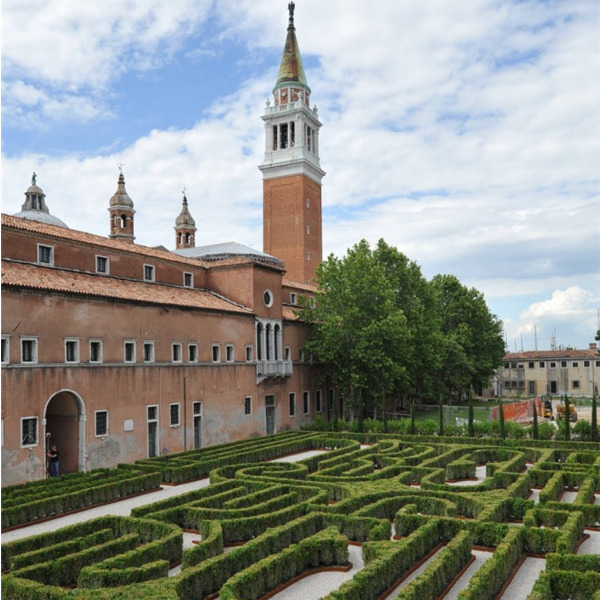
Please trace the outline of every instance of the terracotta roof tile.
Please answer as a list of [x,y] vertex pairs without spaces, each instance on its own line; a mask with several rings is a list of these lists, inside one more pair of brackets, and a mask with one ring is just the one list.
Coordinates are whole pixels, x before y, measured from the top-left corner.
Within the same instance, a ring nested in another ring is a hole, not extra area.
[[148,304],[223,311],[247,314],[252,314],[251,310],[230,301],[207,290],[189,289],[104,276],[3,260],[2,265],[2,286],[49,291],[91,297],[106,298]]
[[319,289],[314,285],[294,281],[290,279],[284,278],[282,282],[282,286],[295,289],[302,290],[316,294]]
[[552,350],[528,351],[513,353],[507,353],[504,357],[504,361],[513,361],[542,360],[548,360],[552,359],[556,360],[565,359],[578,359],[598,357],[596,350],[590,349],[565,349],[563,350]]

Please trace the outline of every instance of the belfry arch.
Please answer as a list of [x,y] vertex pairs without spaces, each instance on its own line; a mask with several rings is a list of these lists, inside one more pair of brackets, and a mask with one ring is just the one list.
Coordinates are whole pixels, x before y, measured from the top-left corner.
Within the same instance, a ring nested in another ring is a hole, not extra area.
[[44,453],[52,445],[56,445],[60,456],[60,468],[61,474],[76,471],[85,471],[85,431],[86,415],[84,403],[80,395],[73,391],[64,389],[54,393],[47,402],[44,410],[43,431]]

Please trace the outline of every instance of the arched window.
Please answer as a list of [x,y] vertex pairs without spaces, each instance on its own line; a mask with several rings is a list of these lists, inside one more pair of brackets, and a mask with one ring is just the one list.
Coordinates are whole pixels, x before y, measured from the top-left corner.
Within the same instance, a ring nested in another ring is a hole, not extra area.
[[186,244],[189,244],[190,243],[190,239],[191,239],[190,233],[186,233],[185,238]]
[[279,354],[279,341],[281,329],[279,325],[275,325],[274,330],[274,338],[273,342],[274,348],[274,360],[278,361],[280,357]]
[[265,327],[266,333],[266,359],[267,361],[271,360],[272,352],[271,343],[272,345],[272,329],[270,324],[267,324],[266,329]]
[[120,217],[121,223],[121,228],[126,228],[127,224],[127,216],[124,214],[123,213]]
[[256,329],[256,336],[257,356],[257,360],[262,360],[263,358],[262,343],[263,327],[262,323],[258,323]]

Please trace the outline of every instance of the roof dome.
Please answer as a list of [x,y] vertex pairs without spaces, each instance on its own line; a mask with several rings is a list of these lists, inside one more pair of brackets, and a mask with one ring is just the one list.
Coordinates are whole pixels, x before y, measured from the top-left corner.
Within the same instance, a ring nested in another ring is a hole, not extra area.
[[32,183],[25,193],[25,199],[20,212],[13,216],[65,228],[69,228],[63,221],[49,213],[49,210],[45,202],[45,195],[41,187],[36,184],[37,176],[34,171],[32,178]]
[[194,227],[195,229],[195,221],[191,215],[188,208],[188,204],[186,196],[184,194],[183,198],[182,207],[181,211],[179,215],[176,219],[176,227],[183,227],[181,226]]
[[118,183],[118,187],[116,192],[110,199],[109,203],[111,208],[119,207],[120,208],[133,208],[134,204],[132,200],[128,195],[125,189],[125,182],[124,177],[122,171],[119,176]]

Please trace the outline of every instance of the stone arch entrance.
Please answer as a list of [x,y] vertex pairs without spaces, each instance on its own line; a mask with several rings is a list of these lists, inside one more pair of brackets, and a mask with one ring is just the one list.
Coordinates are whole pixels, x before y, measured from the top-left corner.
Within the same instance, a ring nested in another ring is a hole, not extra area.
[[46,406],[44,416],[44,439],[48,448],[52,445],[56,445],[60,455],[60,466],[61,474],[76,471],[85,470],[85,406],[80,396],[75,392],[68,390],[61,390],[53,395],[49,400]]

